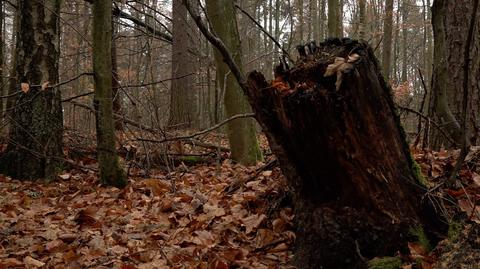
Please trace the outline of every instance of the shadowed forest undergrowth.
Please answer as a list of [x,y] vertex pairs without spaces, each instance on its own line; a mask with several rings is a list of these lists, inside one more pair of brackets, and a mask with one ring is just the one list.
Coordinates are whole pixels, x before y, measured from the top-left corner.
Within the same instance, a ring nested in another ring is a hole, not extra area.
[[[100,185],[94,171],[97,165],[93,157],[87,154],[80,157],[74,155],[70,162],[84,168],[72,168],[62,173],[57,181],[47,184],[17,181],[0,176],[0,235],[0,268],[46,267],[65,268],[294,268],[288,265],[291,260],[295,237],[290,195],[285,180],[275,162],[268,161],[249,168],[234,164],[229,159],[188,166],[183,163],[176,166],[169,172],[164,169],[153,169],[148,173],[138,168],[130,168],[129,184],[124,190]],[[427,184],[432,190],[426,198],[439,200],[438,210],[454,219],[456,227],[451,227],[450,240],[460,240],[463,232],[469,233],[470,225],[464,223],[480,223],[480,208],[472,206],[480,199],[480,169],[477,165],[480,152],[473,150],[460,174],[462,185],[457,191],[437,184],[451,167],[457,152],[431,152],[415,150],[413,155],[427,177]],[[408,243],[409,251],[396,257],[407,268],[428,268],[447,259],[460,259],[459,249],[465,252],[466,245],[462,242],[457,248],[445,240],[432,252],[421,242]],[[74,148],[65,147],[66,152],[75,152]],[[476,260],[472,255],[472,267]]]

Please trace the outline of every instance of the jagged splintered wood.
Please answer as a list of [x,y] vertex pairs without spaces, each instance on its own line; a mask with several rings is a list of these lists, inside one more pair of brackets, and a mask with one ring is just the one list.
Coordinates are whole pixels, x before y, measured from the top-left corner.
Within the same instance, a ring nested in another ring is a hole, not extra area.
[[[272,150],[278,158],[284,173],[293,188],[296,214],[297,236],[295,254],[297,268],[363,268],[365,260],[378,256],[391,255],[405,247],[409,237],[409,228],[422,227],[428,232],[438,232],[442,226],[428,204],[423,203],[422,197],[424,193],[394,106],[390,90],[379,71],[379,66],[372,50],[368,45],[347,39],[332,39],[320,44],[313,52],[300,58],[293,69],[288,70],[276,69],[277,78],[272,82],[267,82],[262,74],[255,72],[249,73],[246,91],[257,118],[266,133]],[[340,84],[337,71],[324,76],[330,65],[343,62],[352,64],[342,71]]]

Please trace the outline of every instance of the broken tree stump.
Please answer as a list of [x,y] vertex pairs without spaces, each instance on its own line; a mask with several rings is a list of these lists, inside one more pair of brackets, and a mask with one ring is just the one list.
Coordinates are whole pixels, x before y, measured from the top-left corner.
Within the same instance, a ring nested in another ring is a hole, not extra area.
[[296,216],[297,237],[295,251],[295,265],[299,268],[364,268],[366,259],[393,254],[404,247],[407,240],[411,240],[408,230],[423,227],[426,232],[437,231],[440,223],[427,204],[422,203],[423,189],[418,169],[412,159],[395,109],[390,90],[379,71],[379,66],[371,48],[366,44],[348,39],[331,39],[317,46],[311,44],[299,47],[302,56],[292,69],[287,69],[285,63],[276,68],[276,79],[270,83],[258,72],[250,72],[246,89],[249,100],[289,183],[293,187]]

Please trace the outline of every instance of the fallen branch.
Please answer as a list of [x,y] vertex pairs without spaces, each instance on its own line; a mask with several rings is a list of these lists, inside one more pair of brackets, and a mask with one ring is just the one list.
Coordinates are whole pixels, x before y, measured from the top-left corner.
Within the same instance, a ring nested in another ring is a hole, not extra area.
[[247,183],[256,179],[263,171],[271,169],[276,165],[278,164],[276,159],[274,159],[257,169],[253,175],[244,180],[239,180],[235,181],[231,184],[224,190],[227,194],[231,195],[242,187]]

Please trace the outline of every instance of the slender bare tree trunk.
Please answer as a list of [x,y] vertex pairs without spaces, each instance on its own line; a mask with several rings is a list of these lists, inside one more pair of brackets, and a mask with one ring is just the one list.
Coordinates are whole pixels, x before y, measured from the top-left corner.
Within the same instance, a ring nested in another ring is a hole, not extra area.
[[303,0],[297,0],[297,7],[299,19],[299,24],[298,22],[297,30],[299,34],[299,42],[303,42],[304,34],[304,13],[303,8],[304,4]]
[[[0,3],[0,95],[5,95],[7,87],[6,88],[4,76],[5,72],[4,55],[5,44],[4,35],[4,28],[3,30],[4,22],[4,3],[2,0]],[[3,113],[5,109],[4,105],[6,100],[2,99],[0,101],[0,112],[3,116]]]
[[384,25],[383,49],[382,54],[382,70],[386,80],[388,82],[390,78],[391,63],[392,45],[392,38],[393,16],[393,0],[386,0],[386,7]]
[[[117,52],[117,43],[115,37],[116,32],[114,22],[112,22],[112,36],[113,34],[112,43],[112,50],[111,54],[112,64],[112,90],[113,110],[114,114],[121,115],[122,113],[122,102],[120,84],[119,80],[120,80],[118,73]],[[122,131],[124,127],[121,117],[116,117],[115,122],[115,130]],[[112,17],[112,21],[116,19]]]
[[340,5],[339,0],[328,0],[328,33],[329,37],[342,37],[341,17],[340,10]]
[[197,124],[195,120],[197,111],[195,96],[195,83],[193,74],[195,71],[195,60],[189,52],[192,47],[192,39],[190,27],[188,21],[188,14],[187,10],[181,1],[173,1],[172,11],[173,27],[172,62],[172,78],[175,78],[171,84],[169,125],[173,126],[180,124],[186,124],[186,127]]
[[[238,66],[242,67],[241,54],[242,56],[241,47],[236,20],[233,0],[207,0],[207,9],[208,17],[216,34],[220,37],[232,53],[235,61]],[[255,123],[252,119],[238,119],[229,123],[227,132],[233,159],[243,164],[251,165],[262,159],[262,155],[258,143],[256,136]],[[224,84],[226,89],[224,101],[225,101],[225,108],[227,117],[252,111],[238,83],[233,75],[229,71],[228,66],[224,63],[223,58],[217,50],[215,52],[215,58],[217,69],[217,76],[221,88]]]
[[115,126],[113,112],[112,87],[112,0],[94,1],[93,12],[93,70],[95,74],[94,78],[95,88],[94,103],[96,119],[97,141],[97,155],[99,164],[100,176],[100,180],[104,184],[120,187],[124,187],[127,183],[126,174],[120,166],[115,144]]
[[358,2],[359,8],[359,39],[361,40],[365,40],[366,22],[366,16],[365,12],[366,4],[366,0],[359,0],[359,4]]
[[409,0],[405,0],[403,1],[402,10],[402,61],[402,65],[401,82],[405,82],[407,81],[408,63],[407,57],[408,27],[407,21],[409,13]]

